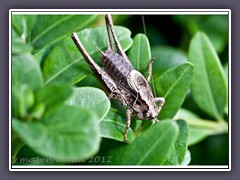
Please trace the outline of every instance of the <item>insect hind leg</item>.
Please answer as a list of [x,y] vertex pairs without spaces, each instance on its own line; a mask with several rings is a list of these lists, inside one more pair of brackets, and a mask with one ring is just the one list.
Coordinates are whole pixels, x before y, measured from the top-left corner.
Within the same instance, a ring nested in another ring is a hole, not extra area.
[[105,19],[108,33],[109,41],[112,42],[110,39],[111,39],[110,35],[112,34],[117,50],[118,54],[122,56],[128,61],[128,57],[127,56],[123,50],[117,38],[114,28],[111,15],[110,14],[106,14],[108,15],[105,15]]

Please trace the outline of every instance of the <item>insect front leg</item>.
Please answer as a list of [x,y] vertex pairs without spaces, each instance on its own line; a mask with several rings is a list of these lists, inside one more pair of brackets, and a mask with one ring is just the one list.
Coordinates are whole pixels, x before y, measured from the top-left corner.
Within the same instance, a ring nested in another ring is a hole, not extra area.
[[157,59],[155,58],[153,58],[149,61],[148,66],[148,72],[147,81],[149,82],[151,78],[152,74],[152,66],[153,62]]
[[124,140],[127,144],[128,143],[130,142],[128,141],[126,135],[127,137],[127,133],[131,123],[131,113],[134,111],[132,109],[128,108],[126,112],[126,128],[124,134],[123,133]]
[[161,102],[158,110],[160,112],[162,108],[165,103],[165,98],[161,97],[157,97],[156,99],[155,97],[155,102]]

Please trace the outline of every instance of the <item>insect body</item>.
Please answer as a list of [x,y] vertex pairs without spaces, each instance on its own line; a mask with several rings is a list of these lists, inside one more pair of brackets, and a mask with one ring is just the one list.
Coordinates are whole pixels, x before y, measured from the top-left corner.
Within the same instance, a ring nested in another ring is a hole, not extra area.
[[[113,98],[119,100],[121,104],[127,107],[126,116],[126,127],[125,131],[123,135],[125,142],[128,142],[126,135],[130,126],[131,116],[132,112],[138,119],[145,120],[149,120],[153,119],[154,121],[158,122],[157,117],[161,109],[165,102],[165,99],[162,97],[154,97],[151,89],[149,83],[151,77],[152,71],[152,63],[154,62],[154,58],[150,60],[148,66],[148,77],[146,78],[139,72],[135,70],[122,48],[116,36],[113,25],[111,15],[106,15],[105,18],[108,36],[109,43],[108,50],[104,52],[99,49],[102,56],[101,60],[104,67],[103,69],[91,58],[83,46],[76,33],[72,33],[72,38],[81,53],[85,59],[96,76],[102,84],[106,93],[107,93],[109,98]],[[112,35],[117,51],[118,52],[114,52],[113,43],[111,36]]]

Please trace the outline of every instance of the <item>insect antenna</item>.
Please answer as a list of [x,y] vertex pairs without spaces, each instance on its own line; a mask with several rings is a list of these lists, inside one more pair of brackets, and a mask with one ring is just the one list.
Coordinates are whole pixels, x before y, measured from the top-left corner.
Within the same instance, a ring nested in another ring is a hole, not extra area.
[[[153,93],[154,97],[156,97],[156,92],[154,82],[153,76],[151,74],[151,79],[152,83]],[[140,15],[142,16],[142,20],[144,33],[147,37],[146,28],[145,22],[144,15]],[[151,73],[152,73],[152,72],[151,71]]]
[[145,23],[144,16],[143,14],[142,16],[142,20],[144,32],[145,35],[147,36]]

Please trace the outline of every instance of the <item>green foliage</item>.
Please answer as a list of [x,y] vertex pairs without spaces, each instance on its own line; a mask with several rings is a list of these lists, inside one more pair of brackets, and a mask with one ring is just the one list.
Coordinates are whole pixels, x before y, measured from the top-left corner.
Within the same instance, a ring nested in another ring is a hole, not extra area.
[[74,31],[78,31],[87,25],[91,22],[96,18],[96,15],[87,15],[83,16],[77,15],[38,15],[36,19],[37,24],[36,22],[34,25],[31,32],[31,41],[36,52],[37,51],[38,51],[44,47],[51,45],[53,43],[62,39],[72,32]]
[[173,117],[181,106],[183,102],[192,80],[193,70],[194,68],[192,64],[188,63],[184,63],[184,64],[179,65],[170,69],[163,74],[159,79],[155,79],[155,83],[157,95],[160,96],[164,97],[166,102],[162,109],[161,114],[160,112],[159,117],[160,119],[171,118]]
[[[100,143],[99,130],[97,124],[97,116],[89,110],[80,108],[75,106],[62,106],[57,112],[46,117],[37,122],[23,122],[17,119],[13,119],[12,124],[13,131],[30,147],[36,152],[47,157],[53,158],[59,160],[66,162],[70,162],[76,159],[85,159],[92,156],[93,154],[97,152]],[[80,123],[81,128],[75,125]]]
[[188,140],[189,134],[188,125],[185,121],[181,120],[178,120],[177,123],[179,127],[179,131],[180,131],[176,141],[175,142],[172,146],[172,148],[165,164],[168,165],[181,165],[185,159],[185,155],[187,151]]
[[146,73],[147,72],[147,68],[148,62],[149,62],[151,58],[151,54],[150,45],[148,40],[146,36],[142,34],[138,34],[134,37],[133,41],[133,45],[129,51],[128,56],[131,61],[133,66],[139,71],[142,73]]
[[[75,30],[90,56],[101,66],[99,49],[107,50],[107,32],[105,26],[99,26],[103,20],[103,16],[91,15],[12,15],[12,21],[12,148],[13,163],[26,165],[43,164],[58,164],[135,165],[188,165],[191,159],[190,146],[198,143],[208,136],[227,132],[227,124],[225,120],[228,113],[226,72],[225,73],[214,47],[217,46],[222,52],[225,45],[212,45],[211,41],[214,37],[209,38],[204,33],[198,32],[192,38],[188,53],[183,49],[170,46],[162,46],[158,45],[151,47],[147,35],[137,34],[131,40],[131,31],[125,27],[115,26],[116,33],[121,45],[135,68],[146,77],[148,61],[153,57],[158,57],[153,64],[153,79],[149,84],[155,88],[157,97],[164,97],[166,101],[158,117],[161,121],[157,123],[150,121],[140,121],[133,116],[127,137],[131,144],[122,143],[126,124],[126,109],[114,100],[110,101],[91,71],[81,54],[77,49],[70,36]],[[188,98],[198,105],[197,111],[193,109],[184,107]],[[130,17],[112,16],[122,22]],[[22,157],[30,159],[32,161],[21,161]],[[46,159],[42,162],[38,157]],[[227,73],[227,64],[224,69]],[[100,161],[97,157],[103,157]]]
[[107,157],[108,156],[112,157],[112,161],[108,164],[121,165],[165,165],[166,160],[170,150],[177,138],[178,134],[178,128],[177,124],[173,121],[169,120],[165,120],[156,124],[150,129],[149,129],[144,133],[137,137],[131,145],[121,143],[118,148],[114,148],[105,153],[100,155]]
[[193,80],[191,88],[192,94],[194,99],[200,108],[207,113],[218,119],[223,116],[224,108],[227,102],[227,88],[225,80],[224,71],[216,52],[213,47],[211,43],[207,37],[204,33],[197,33],[193,38],[190,44],[189,53],[189,61],[193,63],[196,69],[195,74],[194,72]]

